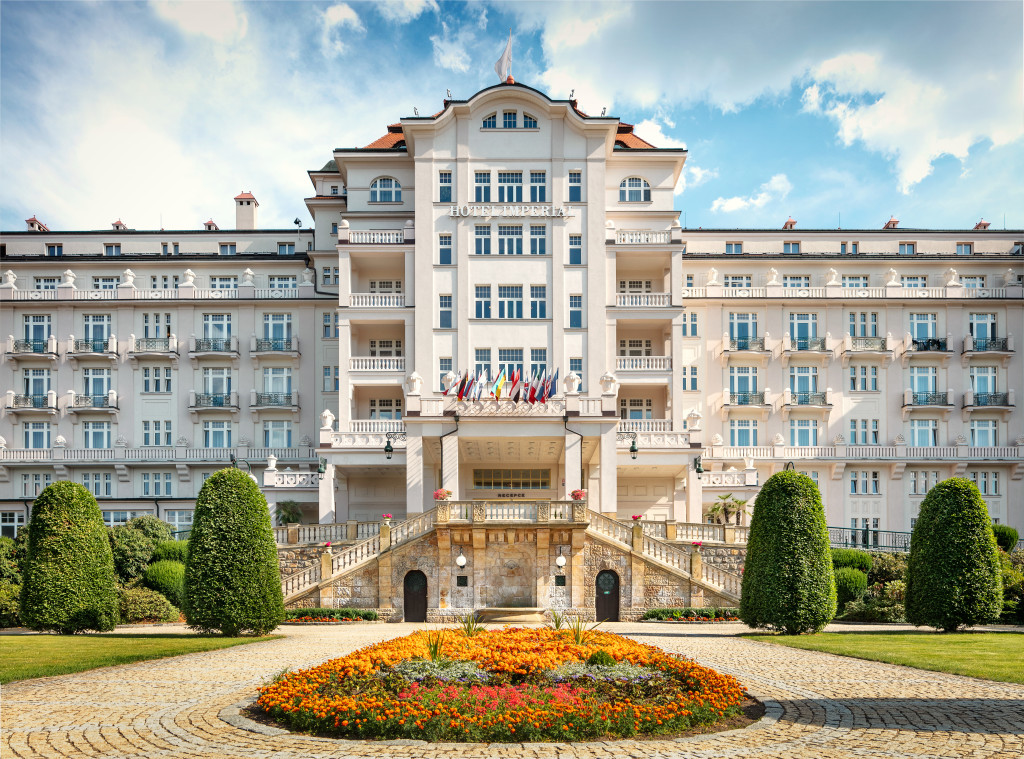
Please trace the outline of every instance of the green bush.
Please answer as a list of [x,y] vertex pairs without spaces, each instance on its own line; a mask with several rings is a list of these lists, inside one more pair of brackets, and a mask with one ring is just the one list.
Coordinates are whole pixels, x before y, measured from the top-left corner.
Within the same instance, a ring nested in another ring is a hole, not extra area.
[[188,550],[188,541],[167,540],[157,543],[150,558],[150,562],[165,561],[163,560],[185,562]]
[[808,476],[784,469],[768,478],[757,497],[750,526],[741,592],[740,617],[749,627],[781,630],[788,634],[819,631],[835,617],[837,598],[826,522],[818,488]]
[[893,622],[906,623],[904,600],[905,602],[905,583],[900,580],[894,580],[884,585],[880,583],[875,585],[862,597],[852,601],[847,604],[841,620],[866,623]]
[[17,546],[13,539],[4,537],[0,537],[0,583],[7,583],[16,585],[20,585],[22,580],[22,574],[17,557]]
[[586,662],[588,666],[613,666],[618,662],[607,651],[599,649],[593,652],[588,658]]
[[120,582],[127,583],[141,577],[150,561],[154,548],[154,544],[144,533],[126,526],[108,528],[108,536],[112,553],[115,571]]
[[130,520],[125,524],[129,528],[140,532],[152,541],[154,545],[162,541],[167,541],[173,539],[173,533],[170,525],[153,515],[141,515]]
[[895,581],[905,582],[907,565],[909,554],[900,552],[876,552],[872,555],[872,564],[868,576],[868,585],[874,585],[880,583],[887,583]]
[[643,614],[642,619],[649,620],[671,620],[705,618],[712,619],[730,619],[734,620],[738,618],[739,609],[735,607],[672,607],[649,609]]
[[148,566],[143,577],[143,582],[145,586],[165,596],[170,603],[180,608],[183,602],[185,566],[183,562],[168,560],[161,560]]
[[206,480],[197,498],[185,567],[185,594],[183,610],[190,626],[204,632],[219,631],[228,636],[236,636],[246,631],[260,635],[274,630],[285,618],[276,546],[266,500],[254,479],[244,472],[232,468],[218,471]]
[[869,553],[857,549],[841,548],[831,548],[832,560],[834,569],[850,567],[857,569],[866,574],[871,570],[872,564],[872,557]]
[[950,478],[934,486],[924,498],[912,535],[907,577],[906,608],[907,621],[917,626],[929,626],[948,631],[995,621],[1002,611],[1002,585],[999,555],[986,505],[975,484],[965,478]]
[[[1019,561],[1015,562],[1013,556],[1001,550],[999,555],[1003,589],[1003,603],[999,622],[1006,624],[1024,624],[1024,579],[1024,560]],[[1024,559],[1024,553],[1021,553],[1020,558]]]
[[837,596],[837,605],[839,610],[843,610],[849,602],[860,598],[867,591],[867,575],[859,569],[847,566],[835,569],[835,577]]
[[139,588],[121,587],[118,592],[119,599],[120,619],[122,624],[145,622],[178,622],[180,618],[180,613],[165,596],[158,592],[149,588]]
[[95,497],[83,485],[59,480],[45,488],[34,503],[28,528],[28,547],[20,603],[22,624],[36,631],[48,630],[69,634],[87,630],[107,631],[113,629],[119,618],[116,584],[111,547]]
[[1009,553],[1015,549],[1019,539],[1019,534],[1016,529],[1008,525],[996,524],[993,529],[997,544],[1003,551]]
[[19,600],[20,594],[20,586],[6,581],[0,581],[0,628],[16,627],[20,626]]
[[297,609],[285,610],[285,620],[297,619],[305,617],[339,619],[359,619],[367,621],[375,621],[379,618],[377,612],[371,609],[339,608],[301,608]]

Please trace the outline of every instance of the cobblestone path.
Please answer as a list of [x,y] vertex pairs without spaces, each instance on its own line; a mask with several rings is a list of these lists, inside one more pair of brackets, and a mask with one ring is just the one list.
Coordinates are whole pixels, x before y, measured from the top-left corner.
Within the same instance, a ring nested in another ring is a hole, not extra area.
[[677,626],[650,624],[606,625],[606,629],[691,656],[702,663],[738,677],[769,708],[765,720],[748,729],[678,741],[659,741],[571,744],[389,744],[323,740],[245,729],[231,707],[252,696],[255,687],[287,668],[306,667],[374,642],[423,628],[420,624],[284,627],[285,639],[209,652],[10,684],[0,692],[0,757],[179,757],[259,759],[298,759],[302,757],[571,757],[575,758],[746,757],[840,758],[1019,759],[1024,756],[1024,686],[983,681],[759,643],[734,637],[747,629],[741,625]]

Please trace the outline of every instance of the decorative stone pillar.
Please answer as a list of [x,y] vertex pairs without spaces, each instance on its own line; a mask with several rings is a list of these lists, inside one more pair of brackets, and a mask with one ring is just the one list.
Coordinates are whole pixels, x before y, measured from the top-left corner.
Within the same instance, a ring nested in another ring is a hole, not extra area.
[[632,527],[632,550],[637,553],[642,553],[643,549],[643,541],[644,537],[642,525],[639,522],[635,521]]

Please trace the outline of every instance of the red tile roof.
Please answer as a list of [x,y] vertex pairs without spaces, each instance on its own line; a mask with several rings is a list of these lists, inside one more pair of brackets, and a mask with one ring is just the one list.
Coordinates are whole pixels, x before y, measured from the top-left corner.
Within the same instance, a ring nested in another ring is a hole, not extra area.
[[388,133],[367,145],[362,149],[391,149],[405,147],[405,139],[402,124],[388,124]]
[[244,191],[238,195],[233,199],[237,200],[256,200],[254,196],[249,191]]

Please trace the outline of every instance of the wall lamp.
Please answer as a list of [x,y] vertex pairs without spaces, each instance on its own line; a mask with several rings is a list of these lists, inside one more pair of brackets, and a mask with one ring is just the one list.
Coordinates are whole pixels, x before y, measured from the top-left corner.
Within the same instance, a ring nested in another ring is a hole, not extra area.
[[784,470],[791,470],[789,471],[795,470],[795,465],[793,461],[788,461],[784,466]]
[[693,460],[693,464],[694,470],[697,475],[698,480],[700,480],[701,476],[704,472],[702,465],[702,456],[698,455]]
[[637,445],[637,432],[618,432],[616,436],[616,441],[627,440],[631,440],[629,451],[631,455],[631,459],[635,460],[639,449]]
[[318,471],[318,479],[322,481],[326,472],[327,465],[327,461],[325,457],[319,457],[318,466],[317,473]]
[[246,460],[242,459],[243,460],[238,459],[233,452],[230,456],[230,462],[233,468],[241,468],[237,465],[240,463],[245,464],[247,472],[251,474],[251,467],[250,463]]
[[455,560],[456,565],[461,569],[465,567],[467,563],[467,559],[464,554],[462,549],[460,545],[460,552],[458,556]]
[[560,569],[564,568],[567,562],[566,558],[562,554],[562,547],[560,544],[559,549],[559,553],[555,560],[556,566]]
[[403,442],[407,441],[407,436],[405,432],[388,432],[386,435],[386,443],[384,448],[384,452],[387,460],[391,460],[394,450],[392,443],[393,440],[397,440]]

